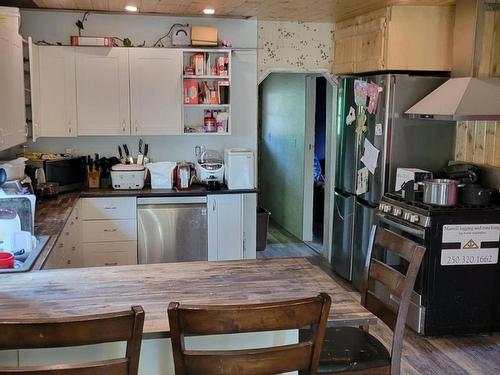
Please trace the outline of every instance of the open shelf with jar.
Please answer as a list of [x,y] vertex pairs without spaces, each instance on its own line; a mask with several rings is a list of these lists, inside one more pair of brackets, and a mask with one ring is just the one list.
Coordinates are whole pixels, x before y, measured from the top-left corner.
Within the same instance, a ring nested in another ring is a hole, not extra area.
[[231,135],[231,49],[225,49],[207,48],[205,49],[183,49],[183,133],[187,135]]

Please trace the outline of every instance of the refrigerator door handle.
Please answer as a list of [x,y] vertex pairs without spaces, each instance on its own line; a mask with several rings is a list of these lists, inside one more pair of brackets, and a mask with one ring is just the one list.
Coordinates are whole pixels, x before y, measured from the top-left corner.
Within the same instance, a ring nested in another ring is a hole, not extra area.
[[349,194],[341,191],[336,190],[335,189],[334,194],[340,196],[344,198],[348,198],[353,194]]

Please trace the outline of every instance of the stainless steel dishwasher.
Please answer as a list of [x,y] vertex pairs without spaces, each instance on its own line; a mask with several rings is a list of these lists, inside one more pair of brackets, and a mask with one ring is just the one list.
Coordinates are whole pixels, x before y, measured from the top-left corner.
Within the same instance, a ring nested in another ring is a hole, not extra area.
[[138,259],[140,264],[208,260],[207,197],[163,197],[161,198],[138,198]]

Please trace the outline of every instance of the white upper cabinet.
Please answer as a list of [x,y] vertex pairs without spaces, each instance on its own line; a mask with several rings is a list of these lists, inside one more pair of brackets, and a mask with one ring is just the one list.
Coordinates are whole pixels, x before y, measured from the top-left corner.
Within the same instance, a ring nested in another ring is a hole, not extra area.
[[26,121],[25,112],[24,79],[23,48],[22,39],[17,30],[19,13],[9,13],[9,8],[0,8],[0,19],[2,24],[0,28],[0,135],[0,151],[10,148],[26,141]]
[[71,47],[53,46],[43,47],[33,46],[32,86],[33,136],[34,140],[38,137],[76,137],[77,131],[76,90],[75,65],[75,49]]
[[78,135],[130,135],[129,73],[129,62],[128,49],[124,48],[82,47],[76,49],[76,76],[78,119]]
[[131,134],[144,135],[178,135],[182,133],[182,52],[178,49],[155,49],[135,48],[129,50],[130,66],[131,127]]

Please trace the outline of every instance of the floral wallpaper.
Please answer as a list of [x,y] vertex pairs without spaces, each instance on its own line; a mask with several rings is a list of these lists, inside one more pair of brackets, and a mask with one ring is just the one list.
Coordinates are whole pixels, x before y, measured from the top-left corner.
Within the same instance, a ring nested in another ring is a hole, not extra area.
[[315,69],[331,69],[333,56],[333,24],[325,23],[286,22],[266,21],[259,21],[258,26],[258,72],[259,76],[270,68],[281,68],[306,70]]

